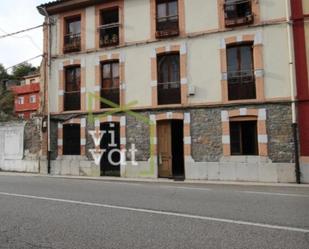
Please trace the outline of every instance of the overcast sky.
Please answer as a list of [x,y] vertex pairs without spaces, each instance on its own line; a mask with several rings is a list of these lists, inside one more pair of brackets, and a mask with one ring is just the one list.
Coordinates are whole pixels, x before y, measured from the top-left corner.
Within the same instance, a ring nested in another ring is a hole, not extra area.
[[[52,0],[1,0],[0,5],[0,36],[6,33],[10,33],[42,24],[44,18],[37,12],[36,6],[50,1]],[[7,68],[11,66],[35,56],[42,54],[42,46],[43,40],[42,28],[28,32],[22,33],[16,36],[0,39],[0,62]],[[30,62],[36,66],[40,64],[41,58]]]

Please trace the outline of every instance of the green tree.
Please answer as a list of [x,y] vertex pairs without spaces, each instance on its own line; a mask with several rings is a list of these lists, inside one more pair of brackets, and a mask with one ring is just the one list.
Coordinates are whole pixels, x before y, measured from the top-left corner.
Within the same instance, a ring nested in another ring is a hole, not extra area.
[[15,79],[22,79],[23,77],[36,72],[37,70],[38,69],[31,64],[27,62],[26,62],[24,63],[23,63],[13,67],[12,73],[12,77]]
[[0,81],[4,80],[9,78],[9,75],[6,71],[3,65],[0,63]]
[[7,80],[11,79],[11,75],[9,75],[2,64],[0,64],[0,121],[7,121],[13,118],[14,116],[14,96],[12,92],[6,89],[5,84],[6,80]]
[[0,122],[3,121],[7,121],[13,118],[14,116],[14,96],[12,92],[7,90],[5,90],[1,93],[0,98]]

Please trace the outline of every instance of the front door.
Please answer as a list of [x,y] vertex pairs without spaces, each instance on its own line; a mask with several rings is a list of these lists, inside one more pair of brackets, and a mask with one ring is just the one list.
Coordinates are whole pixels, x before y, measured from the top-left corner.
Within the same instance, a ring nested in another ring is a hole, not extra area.
[[171,122],[169,121],[160,121],[162,122],[158,122],[157,134],[158,140],[158,171],[159,177],[166,177],[164,178],[172,177],[173,173],[172,172],[172,143],[171,138],[172,140],[171,131]]
[[101,176],[120,176],[120,128],[119,123],[115,123],[109,122],[111,123],[102,123],[100,126],[100,130],[104,132],[105,132],[101,141],[101,149],[104,149],[105,151],[102,157],[101,162]]

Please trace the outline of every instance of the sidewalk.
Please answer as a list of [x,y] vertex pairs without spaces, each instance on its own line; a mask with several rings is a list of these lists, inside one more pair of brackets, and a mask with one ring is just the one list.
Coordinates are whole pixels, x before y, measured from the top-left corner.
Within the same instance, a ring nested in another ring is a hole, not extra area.
[[200,184],[227,185],[251,186],[255,186],[286,187],[292,187],[309,188],[309,184],[282,183],[272,183],[252,182],[230,181],[218,181],[198,180],[194,180],[176,181],[172,179],[164,179],[160,178],[156,179],[138,178],[130,178],[108,177],[96,177],[74,176],[50,175],[46,175],[31,173],[4,172],[0,172],[0,176],[12,176],[35,177],[45,177],[50,178],[69,179],[82,180],[105,181],[125,182],[156,183],[182,184]]

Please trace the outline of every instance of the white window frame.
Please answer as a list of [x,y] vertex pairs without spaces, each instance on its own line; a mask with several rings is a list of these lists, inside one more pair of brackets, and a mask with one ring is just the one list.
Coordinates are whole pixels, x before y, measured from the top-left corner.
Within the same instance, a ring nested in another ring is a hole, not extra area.
[[23,103],[24,105],[24,97],[18,97],[18,104],[22,105]]
[[34,103],[36,103],[36,95],[31,95],[29,101],[29,102],[33,104]]

